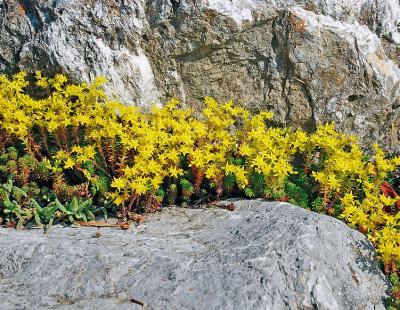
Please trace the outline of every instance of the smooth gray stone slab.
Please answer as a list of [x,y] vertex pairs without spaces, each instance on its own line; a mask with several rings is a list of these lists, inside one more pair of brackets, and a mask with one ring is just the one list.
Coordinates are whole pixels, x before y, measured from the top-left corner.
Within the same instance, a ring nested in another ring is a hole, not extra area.
[[384,309],[383,300],[389,287],[374,257],[375,253],[369,241],[360,233],[333,218],[321,215],[284,203],[265,202],[260,200],[234,202],[238,209],[232,212],[222,209],[170,209],[149,216],[146,223],[127,231],[106,228],[100,230],[101,237],[95,238],[97,228],[66,228],[54,227],[48,235],[39,230],[18,231],[10,229],[0,229],[0,309],[141,309],[133,300],[142,301],[147,309]]

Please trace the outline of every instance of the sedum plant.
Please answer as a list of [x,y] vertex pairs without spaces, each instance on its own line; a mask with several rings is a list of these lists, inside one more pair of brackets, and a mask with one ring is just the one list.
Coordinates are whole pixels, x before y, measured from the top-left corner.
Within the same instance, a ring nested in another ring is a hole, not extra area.
[[[178,100],[173,99],[161,107],[155,106],[146,111],[134,106],[126,106],[107,97],[102,88],[105,78],[99,78],[91,83],[70,84],[64,75],[48,78],[37,72],[33,83],[28,82],[27,73],[21,72],[10,78],[0,75],[0,178],[3,182],[8,174],[17,173],[18,186],[30,186],[34,183],[51,193],[52,199],[44,199],[35,191],[31,194],[35,200],[31,205],[11,206],[13,192],[3,188],[2,217],[20,218],[17,212],[28,221],[31,211],[38,223],[50,223],[57,218],[71,222],[93,219],[95,209],[92,204],[103,206],[111,203],[119,207],[126,218],[133,212],[155,212],[163,205],[186,204],[211,201],[229,195],[275,199],[296,203],[304,208],[338,217],[367,235],[376,247],[387,273],[399,274],[400,260],[400,202],[396,195],[388,196],[382,189],[384,182],[393,180],[393,173],[400,165],[399,157],[389,157],[375,144],[372,153],[363,152],[355,137],[336,132],[334,124],[319,125],[315,133],[307,133],[300,129],[271,127],[273,114],[269,112],[252,114],[243,107],[235,106],[232,101],[220,103],[212,98],[205,98],[204,105],[200,111],[182,108]],[[41,94],[37,98],[29,93]]]
[[55,203],[57,202],[51,202],[47,204],[48,205],[42,207],[36,200],[32,198],[31,203],[33,208],[34,218],[36,223],[39,227],[43,227],[45,222],[46,227],[46,231],[49,231],[55,220],[55,219],[60,217],[59,208],[59,206]]
[[89,221],[96,219],[94,213],[95,211],[92,205],[92,199],[89,199],[82,202],[79,202],[77,198],[73,197],[71,201],[63,205],[56,198],[56,204],[58,207],[68,219],[71,224],[79,225],[76,220]]
[[[22,207],[23,199],[28,196],[25,191],[18,187],[14,185],[13,179],[14,175],[11,174],[8,178],[6,183],[0,185],[0,191],[1,203],[3,207],[3,212],[5,216],[8,223],[17,222],[16,227],[18,229],[22,228],[23,225],[32,218],[32,214],[31,210]],[[14,226],[14,224],[11,225]]]
[[86,221],[84,222],[95,220],[95,214],[99,211],[103,212],[104,219],[107,219],[107,212],[104,207],[96,208],[93,206],[92,199],[88,199],[83,201],[82,202],[78,201],[77,197],[73,197],[71,201],[63,205],[57,198],[43,207],[33,198],[31,200],[31,204],[33,208],[33,212],[35,221],[38,226],[42,228],[45,224],[47,232],[56,220],[62,221],[65,218],[72,224],[79,226],[78,221]]

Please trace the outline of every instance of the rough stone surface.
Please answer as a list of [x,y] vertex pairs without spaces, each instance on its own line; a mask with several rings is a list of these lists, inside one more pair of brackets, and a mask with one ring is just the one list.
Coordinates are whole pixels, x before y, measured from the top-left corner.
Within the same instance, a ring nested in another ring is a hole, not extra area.
[[85,228],[54,228],[46,236],[40,230],[22,231],[0,229],[0,309],[131,309],[140,308],[133,300],[143,301],[148,308],[164,309],[384,309],[383,303],[388,287],[375,259],[373,248],[367,239],[338,220],[283,203],[274,203],[257,200],[235,202],[237,209],[232,212],[221,209],[172,209],[152,216],[141,226],[128,231],[100,229],[101,237],[96,238],[97,229]]
[[389,151],[400,152],[400,112],[399,89],[400,3],[396,0],[155,0],[127,0],[121,1],[99,0],[0,0],[0,72],[40,69],[51,75],[57,72],[64,72],[76,80],[90,80],[97,75],[103,75],[111,80],[106,90],[124,102],[146,106],[152,103],[160,103],[172,97],[178,97],[188,104],[197,107],[205,96],[213,96],[220,100],[234,99],[254,110],[269,109],[276,113],[275,121],[279,124],[300,126],[312,130],[317,123],[335,121],[340,130],[359,135],[366,146],[377,140]]

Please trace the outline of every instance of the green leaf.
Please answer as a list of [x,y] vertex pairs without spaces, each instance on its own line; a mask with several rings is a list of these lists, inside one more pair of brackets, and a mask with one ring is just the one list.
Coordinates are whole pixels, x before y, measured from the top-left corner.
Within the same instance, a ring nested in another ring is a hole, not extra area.
[[3,204],[7,210],[13,210],[15,207],[14,202],[13,204],[10,200],[6,200],[2,202],[4,203]]
[[46,224],[46,229],[45,233],[48,233],[50,230],[52,226],[54,220],[54,216],[52,216],[52,218],[51,216],[47,225]]
[[11,192],[11,188],[9,188],[8,184],[1,184],[0,187],[5,190],[8,194]]
[[87,213],[87,217],[90,221],[95,220],[95,217],[93,213],[89,210],[87,210],[86,213]]
[[108,215],[107,211],[105,207],[101,207],[100,209],[103,213],[103,215],[106,222],[108,218]]
[[6,185],[6,188],[10,193],[13,186],[13,182],[14,174],[10,174],[8,177]]
[[244,189],[244,191],[245,195],[249,198],[250,198],[254,197],[254,193],[251,188],[247,187]]
[[18,223],[17,221],[16,229],[19,230],[22,228],[25,222],[24,218],[20,217],[22,218],[19,218]]
[[83,213],[79,216],[84,220],[82,221],[87,222],[87,218],[85,214]]
[[18,196],[18,195],[20,196],[27,197],[27,196],[26,192],[19,188],[15,186],[12,186],[12,190],[13,194]]
[[58,205],[56,204],[54,204],[50,209],[50,213],[53,214],[59,209]]
[[40,218],[39,214],[35,209],[34,213],[34,217],[35,221],[38,226],[43,227],[43,225]]
[[19,206],[15,206],[14,210],[14,214],[18,217],[16,218],[21,218],[22,217],[20,211],[21,211]]
[[73,224],[77,226],[80,226],[76,221],[72,215],[69,215],[68,218],[72,225]]
[[81,211],[92,205],[92,199],[89,199],[85,201],[79,205],[78,210],[79,211]]
[[76,197],[73,197],[72,201],[70,202],[71,210],[71,211],[76,212],[78,209],[78,201]]
[[73,214],[73,212],[68,210],[64,205],[60,203],[58,199],[56,197],[55,202],[58,208],[63,214],[68,215]]
[[42,213],[43,211],[43,209],[39,204],[34,198],[31,198],[31,204],[37,212]]
[[32,217],[32,211],[29,209],[24,209],[21,211],[21,215],[27,220],[31,219]]

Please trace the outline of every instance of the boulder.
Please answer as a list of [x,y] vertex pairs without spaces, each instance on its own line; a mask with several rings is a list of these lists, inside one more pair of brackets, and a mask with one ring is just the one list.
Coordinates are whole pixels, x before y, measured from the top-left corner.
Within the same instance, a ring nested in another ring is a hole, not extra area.
[[364,147],[377,140],[389,152],[400,152],[400,112],[399,89],[400,3],[396,0],[192,0],[129,0],[121,1],[99,0],[0,0],[0,72],[9,73],[23,69],[28,71],[41,70],[50,75],[61,72],[66,74],[76,81],[88,81],[99,75],[105,75],[111,82],[106,86],[107,92],[126,103],[146,106],[163,102],[176,96],[189,105],[198,109],[204,96],[213,96],[220,101],[233,99],[255,111],[268,109],[275,112],[275,123],[282,125],[291,125],[311,130],[319,123],[334,121],[340,130],[359,135]]
[[111,229],[53,227],[47,235],[40,230],[24,230],[0,229],[0,291],[1,309],[140,309],[142,304],[149,309],[384,309],[384,300],[387,296],[388,284],[377,263],[374,250],[367,238],[334,218],[314,213],[285,203],[267,202],[261,200],[245,201],[234,201],[237,210],[231,211],[220,208],[200,208],[196,209],[174,208],[149,216],[145,223],[126,231]]

